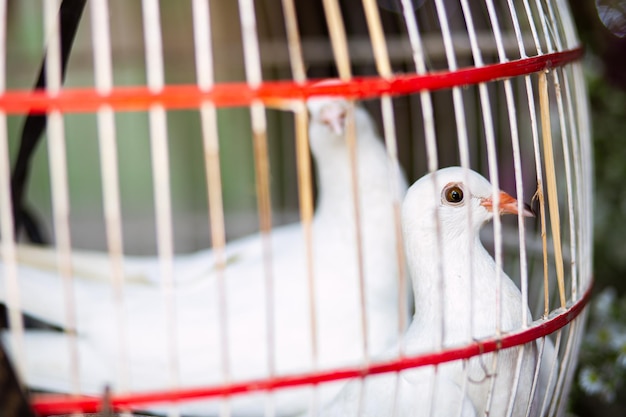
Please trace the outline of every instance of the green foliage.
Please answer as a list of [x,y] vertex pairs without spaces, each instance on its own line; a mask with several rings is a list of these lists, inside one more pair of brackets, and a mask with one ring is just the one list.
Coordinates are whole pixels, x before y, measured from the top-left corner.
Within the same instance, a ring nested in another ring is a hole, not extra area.
[[595,61],[587,66],[587,81],[591,113],[594,154],[595,193],[594,198],[594,273],[596,290],[600,290],[592,303],[587,329],[580,349],[579,364],[571,398],[572,411],[579,416],[623,416],[626,408],[626,281],[622,279],[626,274],[626,223],[623,216],[626,211],[626,132],[624,126],[626,119],[626,92],[612,85],[604,74],[601,63]]
[[618,398],[617,394],[623,389],[626,378],[626,297],[618,298],[616,290],[609,286],[595,298],[590,310],[590,318],[587,331],[580,349],[580,367],[576,381],[579,387],[585,394],[597,397],[607,403],[612,403]]
[[595,232],[594,265],[597,284],[600,288],[610,285],[615,286],[620,294],[626,293],[626,281],[619,278],[626,276],[626,223],[623,216],[626,211],[626,188],[624,184],[626,180],[626,132],[623,125],[626,120],[626,93],[609,84],[606,79],[591,73],[588,78],[590,105],[592,115],[595,164]]

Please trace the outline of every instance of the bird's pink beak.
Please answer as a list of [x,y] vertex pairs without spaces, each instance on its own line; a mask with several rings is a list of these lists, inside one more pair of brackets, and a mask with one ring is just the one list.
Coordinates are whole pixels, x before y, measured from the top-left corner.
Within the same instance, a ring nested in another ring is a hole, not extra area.
[[324,124],[328,125],[332,132],[336,135],[343,135],[345,130],[345,126],[346,110],[342,106],[334,104],[329,104],[322,108],[320,112],[320,119]]
[[[499,214],[518,214],[518,201],[507,193],[502,190],[499,195]],[[493,212],[493,201],[491,197],[482,199],[480,204],[489,210]],[[529,205],[524,204],[524,208],[521,214],[526,217],[534,217],[534,214],[531,209]]]

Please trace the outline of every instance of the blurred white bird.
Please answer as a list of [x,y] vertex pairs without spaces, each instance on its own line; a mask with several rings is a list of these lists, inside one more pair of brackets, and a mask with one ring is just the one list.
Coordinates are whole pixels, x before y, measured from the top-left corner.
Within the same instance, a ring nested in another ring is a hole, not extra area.
[[[158,258],[124,257],[126,314],[130,371],[129,392],[168,388],[168,337],[176,338],[180,385],[186,387],[223,383],[223,364],[227,364],[231,381],[269,377],[264,262],[260,235],[254,235],[227,244],[224,277],[227,307],[226,320],[229,350],[226,358],[221,356],[218,274],[214,253],[210,250],[175,257],[174,266],[177,335],[168,335]],[[349,157],[345,126],[350,103],[342,98],[321,97],[309,100],[310,122],[310,147],[317,167],[318,202],[312,226],[317,334],[317,365],[312,360],[313,348],[304,238],[301,225],[295,224],[276,228],[271,232],[274,303],[274,351],[275,375],[308,371],[357,362],[363,358],[355,218]],[[363,257],[363,275],[365,279],[369,353],[378,353],[398,340],[398,266],[392,204],[394,190],[400,190],[400,200],[407,188],[403,173],[390,170],[387,155],[369,114],[357,105],[354,110]],[[113,293],[109,280],[110,265],[106,254],[76,251],[72,256],[76,310],[81,393],[100,394],[106,382],[115,390],[122,386],[115,369],[120,357]],[[50,249],[19,247],[19,279],[23,312],[66,329],[64,288],[57,273],[55,252]],[[67,333],[46,331],[26,331],[26,384],[39,389],[66,392],[71,390]],[[274,394],[277,415],[291,414],[305,410],[310,402],[310,389],[302,388]],[[262,414],[265,408],[263,393],[232,398],[232,412],[237,415]],[[216,414],[219,403],[215,400],[180,405],[184,415]],[[322,391],[321,401],[337,392],[333,389]],[[5,300],[4,283],[0,281],[0,297]]]
[[[415,354],[436,351],[444,347],[453,347],[498,334],[496,300],[500,298],[501,318],[499,330],[503,333],[522,329],[522,313],[531,321],[530,310],[523,304],[520,291],[506,274],[496,264],[479,239],[480,227],[494,217],[492,185],[478,173],[458,167],[449,167],[424,176],[409,188],[402,207],[403,232],[408,265],[413,284],[415,311],[413,319],[402,341],[406,353]],[[512,394],[515,398],[511,416],[526,416],[537,359],[537,344],[529,343],[524,348],[517,389],[514,393],[518,348],[505,349],[495,354],[485,354],[465,361],[456,361],[404,371],[397,375],[372,376],[366,379],[362,404],[359,400],[359,381],[351,381],[323,411],[323,416],[355,415],[356,410],[362,410],[362,416],[392,415],[392,406],[397,416],[506,416]],[[548,378],[555,354],[553,345],[547,339],[537,389],[530,416],[536,416],[548,386]],[[504,192],[499,192],[499,214],[518,214],[517,200]],[[397,352],[397,347],[383,356],[389,358]],[[501,279],[501,294],[497,290],[497,279]],[[532,216],[531,212],[525,208],[523,216]],[[396,398],[396,378],[399,386]]]

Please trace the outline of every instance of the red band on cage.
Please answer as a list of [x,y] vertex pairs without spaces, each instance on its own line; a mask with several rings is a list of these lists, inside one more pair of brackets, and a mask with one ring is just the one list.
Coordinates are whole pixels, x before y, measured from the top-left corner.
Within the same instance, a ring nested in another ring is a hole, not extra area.
[[[230,396],[250,392],[274,390],[284,388],[301,386],[391,372],[396,372],[416,367],[439,364],[451,361],[467,359],[478,355],[525,344],[553,333],[562,328],[573,320],[581,313],[591,297],[592,283],[579,300],[566,309],[558,309],[553,316],[548,319],[534,323],[532,327],[505,335],[499,338],[489,338],[462,347],[447,349],[437,352],[404,357],[359,367],[345,368],[306,374],[287,376],[199,388],[171,390],[167,391],[112,396],[110,404],[116,410],[140,409],[149,405],[168,403],[179,401]],[[101,405],[101,399],[86,396],[75,397],[46,394],[40,394],[32,398],[33,409],[41,415],[49,415],[79,412],[97,412]]]
[[208,101],[219,107],[248,106],[254,101],[259,100],[270,106],[289,100],[306,98],[319,95],[336,95],[359,99],[375,98],[385,94],[396,95],[439,90],[526,75],[563,66],[581,58],[583,54],[582,48],[569,50],[480,67],[465,68],[454,71],[436,72],[420,75],[399,75],[386,80],[380,77],[366,77],[356,78],[330,85],[311,81],[301,84],[290,81],[265,82],[256,88],[244,83],[225,83],[217,84],[206,90],[202,90],[196,85],[168,85],[158,92],[152,91],[147,87],[116,87],[109,93],[100,93],[93,88],[63,89],[55,95],[49,94],[45,91],[8,91],[0,96],[0,111],[12,114],[58,111],[65,113],[76,112],[94,112],[103,106],[108,106],[117,111],[135,111],[146,110],[153,106],[162,106],[168,109],[184,109],[197,108],[204,102]]

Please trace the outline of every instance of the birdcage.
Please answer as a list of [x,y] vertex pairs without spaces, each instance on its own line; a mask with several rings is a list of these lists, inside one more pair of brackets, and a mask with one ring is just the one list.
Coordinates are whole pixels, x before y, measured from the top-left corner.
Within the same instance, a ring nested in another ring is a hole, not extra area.
[[[1,2],[0,153],[3,300],[10,322],[3,338],[25,386],[35,389],[31,405],[42,415],[97,412],[101,407],[123,413],[149,411],[180,415],[454,415],[541,416],[563,414],[574,371],[591,287],[592,194],[590,132],[579,44],[566,1],[369,0],[189,2],[94,0],[87,3],[64,76],[72,37],[65,18],[81,16],[85,1]],[[46,114],[46,145],[37,149],[23,195],[16,196],[11,160],[18,153],[20,128],[26,115]],[[50,236],[47,246],[29,246],[16,223],[24,220],[27,206]],[[43,90],[29,90],[44,50]],[[402,170],[411,184],[407,196]]]

